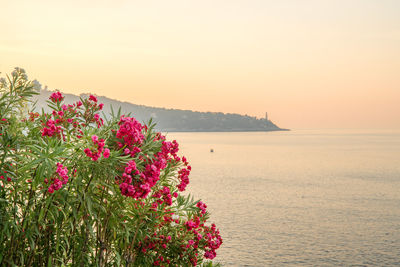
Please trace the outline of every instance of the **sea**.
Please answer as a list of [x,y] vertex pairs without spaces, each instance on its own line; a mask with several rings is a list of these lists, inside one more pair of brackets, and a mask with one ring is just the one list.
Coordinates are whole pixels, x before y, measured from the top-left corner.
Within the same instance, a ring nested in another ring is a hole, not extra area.
[[400,266],[400,130],[294,130],[277,132],[167,133],[167,139],[176,139],[180,145],[180,154],[186,156],[192,167],[187,193],[206,203],[211,216],[209,223],[214,222],[220,230],[224,242],[214,260],[226,266]]

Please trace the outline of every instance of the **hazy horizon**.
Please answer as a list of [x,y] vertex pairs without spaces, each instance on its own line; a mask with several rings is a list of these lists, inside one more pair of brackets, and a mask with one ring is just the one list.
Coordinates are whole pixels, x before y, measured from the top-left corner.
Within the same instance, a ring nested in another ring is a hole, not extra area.
[[23,0],[11,2],[0,0],[3,12],[0,21],[2,33],[0,37],[0,70],[2,76],[12,71],[17,66],[24,68],[31,79],[36,79],[51,89],[59,89],[67,93],[80,94],[89,92],[115,99],[141,105],[209,112],[238,113],[261,118],[268,112],[270,118],[280,127],[294,129],[340,128],[351,129],[400,129],[400,123],[400,34],[400,2],[393,0],[315,1],[264,1],[258,0],[182,1],[87,1],[83,3],[76,1]]

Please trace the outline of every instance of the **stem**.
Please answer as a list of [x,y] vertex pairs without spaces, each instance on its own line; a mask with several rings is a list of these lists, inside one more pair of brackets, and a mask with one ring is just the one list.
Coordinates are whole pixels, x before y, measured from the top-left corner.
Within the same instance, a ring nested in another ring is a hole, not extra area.
[[83,267],[84,267],[84,256],[85,256],[87,251],[87,247],[86,242],[87,244],[87,238],[89,234],[87,224],[85,224],[85,229],[82,229],[82,232],[84,237],[83,250],[81,254],[82,255],[81,259],[81,263],[80,266]]
[[[14,243],[15,233],[16,235],[15,227],[13,227],[11,242],[11,249],[9,257],[10,259],[14,258],[14,255],[13,255],[15,247]],[[15,185],[14,190],[14,195],[13,212],[13,219],[15,223],[16,221],[16,214],[17,206],[16,208],[17,196],[17,188]]]
[[[97,238],[96,251],[95,257],[96,259],[98,258],[99,265],[101,266],[102,252],[102,248],[103,244],[101,238],[101,228],[98,226],[100,225],[98,221],[96,224],[97,229],[96,234]],[[100,204],[104,203],[103,202],[105,190],[105,186],[102,191],[102,194],[100,200]],[[100,251],[99,258],[97,257],[98,253]],[[106,213],[109,214],[109,213],[110,212]],[[109,207],[111,206],[110,204]],[[99,248],[98,246],[99,243]]]
[[51,249],[49,248],[53,246],[50,246],[50,242],[51,234],[53,231],[53,227],[50,227],[49,231],[47,231],[46,236],[47,249],[46,254],[46,258],[45,263],[48,264],[50,257],[50,255]]
[[[92,181],[94,176],[92,172],[92,175],[88,183],[85,188],[84,193],[86,193],[90,184]],[[80,202],[77,208],[77,214],[80,210],[80,209],[82,202]],[[75,224],[75,219],[74,217],[74,223],[72,224]]]
[[[133,247],[135,243],[136,239],[140,226],[141,223],[143,219],[142,217],[139,222],[137,224],[137,228],[135,232],[134,237],[132,240],[132,241],[130,245],[131,250],[133,251]],[[137,253],[134,252],[132,260],[131,259],[132,264],[133,266],[136,260],[137,254]]]
[[32,182],[30,184],[30,190],[28,200],[28,202],[23,214],[22,218],[23,218],[21,225],[23,228],[23,229],[25,228],[25,224],[26,216],[27,212],[30,207],[32,202],[33,192],[33,180],[36,176],[37,170],[39,166],[39,164],[35,169],[35,170],[32,177]]
[[[75,251],[75,245],[73,244],[70,248],[67,254],[68,256],[71,252],[72,249],[72,258],[73,256],[72,262],[74,265]],[[75,235],[76,227],[76,217],[74,217],[72,225],[73,225],[73,227],[72,231],[71,236],[73,236]],[[88,183],[85,188],[84,193],[86,193],[89,187],[89,186],[92,181],[94,177],[93,172]],[[79,202],[79,204],[77,208],[77,212],[76,212],[78,215],[81,207],[82,202]]]
[[[101,267],[101,263],[103,256],[103,250],[107,248],[107,247],[105,244],[107,240],[107,229],[110,217],[111,217],[111,205],[109,205],[106,218],[103,229],[104,229],[102,232],[100,228],[99,236],[100,240],[99,241],[100,245],[99,250],[100,250],[99,261]],[[107,263],[107,261],[104,262]],[[103,237],[102,235],[103,232]]]
[[[31,254],[29,259],[28,264],[27,266],[31,266],[35,253],[37,246],[38,240],[43,229],[42,229],[37,236],[35,240],[33,248],[31,248]],[[47,216],[48,211],[54,195],[52,195],[49,200],[49,203],[47,208],[46,209],[45,215],[43,217],[43,221],[45,221]],[[40,206],[39,212],[37,214],[37,222],[39,222],[39,218],[41,210],[43,207],[43,202]],[[44,199],[47,193],[47,190],[42,198]]]
[[[28,204],[25,209],[22,217],[23,219],[21,223],[22,230],[24,231],[25,227],[25,222],[27,210],[28,210],[31,204],[31,200],[33,196],[33,188],[31,183],[31,186],[28,199]],[[13,241],[13,240],[11,241],[12,245],[12,249],[11,254],[12,255],[15,247],[16,250],[18,250],[19,244],[20,242],[23,238],[20,236],[21,237],[16,240],[16,244],[14,246]],[[12,240],[14,237],[13,235],[13,237]]]

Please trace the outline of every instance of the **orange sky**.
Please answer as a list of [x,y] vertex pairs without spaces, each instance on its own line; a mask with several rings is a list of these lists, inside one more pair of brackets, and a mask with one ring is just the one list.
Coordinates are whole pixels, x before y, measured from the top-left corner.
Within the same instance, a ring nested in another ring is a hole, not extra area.
[[288,128],[400,128],[400,1],[394,0],[282,0],[278,1],[258,0],[184,0],[136,1],[132,0],[102,1],[0,0],[0,72],[10,73],[15,65],[26,69],[30,78],[35,78],[50,88],[75,93],[89,92],[139,104],[171,108],[240,113],[261,117],[268,111],[270,118],[280,126]]

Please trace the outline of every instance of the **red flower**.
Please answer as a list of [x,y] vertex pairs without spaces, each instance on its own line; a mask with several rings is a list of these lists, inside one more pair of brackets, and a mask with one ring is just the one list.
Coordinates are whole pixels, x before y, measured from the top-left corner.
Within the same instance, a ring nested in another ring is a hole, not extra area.
[[98,101],[96,96],[92,95],[89,96],[89,100],[90,100],[97,103],[97,101]]
[[50,100],[56,103],[57,102],[61,102],[64,98],[60,92],[56,92],[52,94],[51,93]]

